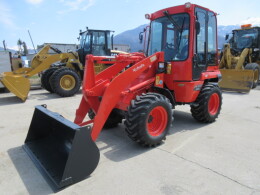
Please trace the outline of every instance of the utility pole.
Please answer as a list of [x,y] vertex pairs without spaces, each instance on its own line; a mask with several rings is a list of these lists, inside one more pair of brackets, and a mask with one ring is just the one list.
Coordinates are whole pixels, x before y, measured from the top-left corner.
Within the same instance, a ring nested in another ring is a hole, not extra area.
[[6,44],[4,39],[3,42],[3,44],[5,52],[7,49],[6,48]]
[[30,37],[32,43],[35,53],[37,53],[35,47],[31,36],[29,31],[28,29],[28,33]]

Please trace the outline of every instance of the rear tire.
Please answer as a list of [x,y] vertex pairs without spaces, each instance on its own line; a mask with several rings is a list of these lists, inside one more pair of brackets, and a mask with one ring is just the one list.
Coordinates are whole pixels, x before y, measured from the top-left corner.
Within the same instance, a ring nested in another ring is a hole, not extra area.
[[[104,125],[104,128],[108,129],[109,128],[113,128],[117,126],[118,124],[122,122],[123,116],[119,114],[117,110],[114,109],[110,114],[107,120]],[[88,115],[91,120],[95,118],[95,112],[94,114],[93,110],[90,109],[88,113]]]
[[246,65],[245,68],[246,69],[255,71],[254,72],[254,79],[252,87],[252,89],[256,88],[257,85],[259,80],[260,80],[260,68],[258,64],[256,63],[250,63]]
[[172,121],[172,106],[170,103],[169,99],[164,96],[160,94],[154,93],[149,93],[145,94],[140,95],[142,96],[137,96],[135,100],[132,100],[130,105],[126,114],[126,122],[125,120],[126,131],[129,137],[134,141],[144,146],[155,146],[161,143],[162,140],[164,140],[170,128]]
[[119,114],[117,110],[115,108],[110,114],[105,124],[104,123],[104,128],[113,128],[117,126],[118,126],[118,124],[122,122],[123,116]]
[[52,67],[44,71],[41,77],[41,86],[45,89],[51,93],[53,93],[53,91],[50,84],[50,78],[54,72],[59,68],[56,67]]
[[51,77],[50,80],[51,87],[53,91],[54,92],[60,96],[64,97],[68,97],[72,96],[78,92],[80,88],[81,84],[81,80],[79,75],[73,70],[69,68],[61,68],[57,70],[56,70]]
[[199,94],[196,100],[191,106],[191,111],[193,118],[200,122],[209,123],[213,122],[218,116],[220,112],[222,103],[222,95],[221,91],[218,86],[216,86],[212,84],[205,84]]

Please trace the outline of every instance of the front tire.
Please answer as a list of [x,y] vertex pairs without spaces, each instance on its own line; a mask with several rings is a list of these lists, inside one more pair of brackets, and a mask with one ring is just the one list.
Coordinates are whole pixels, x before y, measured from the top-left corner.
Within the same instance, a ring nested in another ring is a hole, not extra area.
[[260,78],[260,68],[258,64],[256,63],[250,63],[246,65],[245,68],[246,69],[255,71],[254,72],[254,79],[252,87],[252,89],[256,88],[257,85]]
[[81,84],[81,80],[79,75],[73,70],[69,68],[60,68],[54,72],[50,79],[50,83],[53,91],[54,92],[60,96],[63,97],[68,97],[72,96],[78,92],[80,88]]
[[155,146],[161,143],[162,140],[164,140],[170,128],[172,121],[172,106],[170,103],[169,99],[164,96],[160,94],[154,93],[149,93],[145,94],[140,95],[142,96],[137,96],[135,100],[132,100],[130,105],[126,114],[126,122],[125,120],[126,131],[129,137],[134,141],[144,146]]
[[204,85],[199,94],[196,100],[191,106],[191,111],[193,118],[200,122],[209,123],[213,122],[218,116],[220,112],[222,103],[222,93],[218,86],[216,86],[212,84],[207,84],[205,85]]

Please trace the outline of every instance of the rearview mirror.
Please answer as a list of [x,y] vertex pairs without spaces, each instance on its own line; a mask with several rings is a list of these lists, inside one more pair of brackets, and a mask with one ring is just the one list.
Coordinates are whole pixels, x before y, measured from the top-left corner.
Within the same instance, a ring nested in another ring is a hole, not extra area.
[[227,34],[226,33],[225,40],[228,40],[229,36],[229,34]]
[[143,32],[142,32],[140,33],[139,34],[139,39],[141,45],[143,41]]
[[140,44],[142,44],[143,40],[143,35],[146,31],[146,27],[145,29],[144,27],[143,32],[140,32],[139,35]]

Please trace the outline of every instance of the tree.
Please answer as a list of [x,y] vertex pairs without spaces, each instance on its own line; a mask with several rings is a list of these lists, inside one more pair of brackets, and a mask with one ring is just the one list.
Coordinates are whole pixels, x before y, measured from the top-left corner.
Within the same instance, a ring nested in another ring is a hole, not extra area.
[[17,42],[18,47],[19,51],[18,49],[18,54],[21,54],[22,50],[21,46],[22,46],[23,43],[20,38]]
[[23,47],[23,54],[25,57],[28,53],[28,49],[27,46],[25,42],[22,43]]

